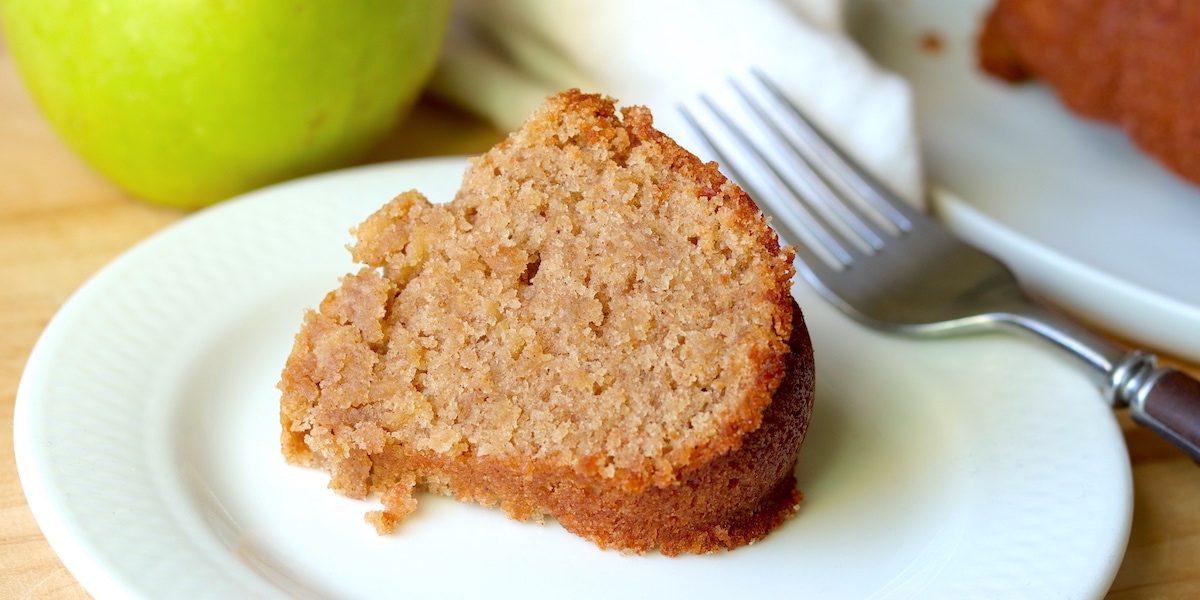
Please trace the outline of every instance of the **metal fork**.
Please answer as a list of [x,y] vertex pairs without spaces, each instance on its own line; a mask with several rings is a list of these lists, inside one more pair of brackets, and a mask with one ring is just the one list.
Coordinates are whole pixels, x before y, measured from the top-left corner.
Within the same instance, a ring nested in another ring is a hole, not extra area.
[[1200,462],[1200,382],[1175,368],[1158,368],[1156,356],[1141,350],[1126,351],[1026,297],[1011,271],[997,259],[962,242],[931,217],[911,207],[864,170],[792,104],[776,85],[758,70],[747,76],[730,79],[731,98],[719,103],[710,95],[700,95],[698,108],[680,107],[685,121],[707,143],[726,172],[774,217],[773,225],[797,244],[798,270],[825,298],[860,322],[885,331],[924,336],[940,336],[996,329],[1032,334],[1077,357],[1093,376],[1105,400],[1115,408],[1129,408],[1133,420],[1155,431]]

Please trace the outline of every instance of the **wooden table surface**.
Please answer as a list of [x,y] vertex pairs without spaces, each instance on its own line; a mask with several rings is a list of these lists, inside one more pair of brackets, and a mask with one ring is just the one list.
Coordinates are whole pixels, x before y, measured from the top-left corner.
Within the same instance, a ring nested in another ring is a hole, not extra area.
[[[0,39],[0,598],[84,598],[88,596],[55,555],[37,527],[21,489],[13,453],[13,411],[19,378],[35,341],[53,314],[83,281],[123,251],[154,232],[186,216],[180,212],[146,205],[114,187],[77,158],[57,137],[37,111]],[[1200,598],[1200,468],[1173,447],[1134,425],[1122,414],[1120,418],[1134,467],[1135,503],[1132,533],[1126,556],[1108,597],[1123,599],[1148,598]],[[501,138],[500,133],[446,106],[425,99],[367,162],[424,156],[479,153]],[[1200,374],[1200,367],[1183,365],[1194,374]]]

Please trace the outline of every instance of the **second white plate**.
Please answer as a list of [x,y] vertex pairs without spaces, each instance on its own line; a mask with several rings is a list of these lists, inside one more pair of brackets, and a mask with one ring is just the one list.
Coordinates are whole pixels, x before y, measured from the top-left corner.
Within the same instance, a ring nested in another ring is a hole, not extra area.
[[[946,189],[935,199],[948,224],[963,237],[1006,260],[1033,292],[1102,328],[1150,348],[1200,363],[1200,190],[1169,173],[1136,149],[1116,127],[1086,121],[1068,112],[1048,88],[1038,82],[1014,87],[984,75],[977,67],[974,43],[990,0],[851,0],[850,7],[855,38],[884,66],[903,75],[913,85],[923,151],[930,179]],[[932,36],[942,42],[936,52],[925,47],[922,41]]]

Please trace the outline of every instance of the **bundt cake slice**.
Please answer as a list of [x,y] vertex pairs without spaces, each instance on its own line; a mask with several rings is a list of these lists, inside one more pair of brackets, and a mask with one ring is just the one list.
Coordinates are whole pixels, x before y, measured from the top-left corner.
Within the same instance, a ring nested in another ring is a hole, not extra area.
[[655,129],[648,109],[630,106],[619,115],[611,99],[570,90],[551,98],[517,132],[469,165],[455,199],[435,205],[413,190],[399,195],[356,228],[352,255],[362,266],[306,315],[280,381],[283,455],[292,463],[329,469],[332,490],[358,499],[380,491],[384,508],[367,516],[382,534],[416,507],[415,492],[425,490],[499,507],[516,519],[550,517],[602,547],[634,552],[703,553],[757,541],[795,512],[799,497],[792,471],[807,427],[813,394],[813,360],[807,330],[790,294],[793,258],[744,191]]
[[1054,89],[1066,107],[1083,117],[1105,121],[1121,127],[1138,147],[1181,177],[1200,186],[1200,77],[1196,77],[1196,57],[1200,55],[1200,2],[1191,0],[996,0],[985,17],[977,44],[979,62],[983,70],[1012,83],[1036,76]]

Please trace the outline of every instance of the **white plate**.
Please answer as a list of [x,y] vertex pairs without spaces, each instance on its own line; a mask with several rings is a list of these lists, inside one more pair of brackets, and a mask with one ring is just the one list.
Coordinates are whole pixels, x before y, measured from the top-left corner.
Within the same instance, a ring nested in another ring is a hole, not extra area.
[[[1169,173],[1138,151],[1117,128],[1080,119],[1066,111],[1046,85],[1035,83],[1012,87],[987,76],[976,67],[975,41],[988,0],[853,0],[850,8],[855,36],[881,64],[904,75],[913,85],[928,177],[951,192],[938,198],[939,207],[951,226],[963,236],[1005,259],[1034,292],[1091,322],[1141,344],[1200,362],[1200,191]],[[921,41],[928,33],[939,37],[943,46],[940,52],[923,51]]]
[[343,499],[325,488],[325,473],[285,465],[278,450],[277,379],[304,307],[313,306],[350,268],[347,229],[399,191],[417,186],[435,200],[449,200],[465,164],[458,158],[383,165],[334,173],[272,187],[202,212],[149,239],[109,265],[78,291],[49,325],[31,357],[18,393],[14,436],[21,480],[38,523],[69,569],[97,598],[302,597],[778,597],[786,593],[809,598],[925,597],[1097,597],[1107,589],[1123,554],[1131,516],[1131,472],[1119,427],[1080,372],[1039,348],[1000,335],[932,343],[885,337],[848,322],[806,288],[795,289],[814,334],[819,376],[817,407],[797,474],[806,497],[798,516],[759,543],[730,553],[672,558],[607,553],[557,527],[510,521],[501,512],[428,496],[395,535],[380,537],[361,518],[376,503]]

